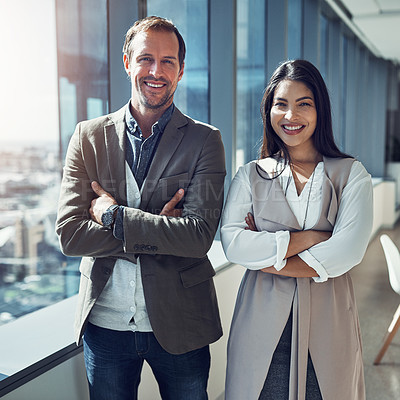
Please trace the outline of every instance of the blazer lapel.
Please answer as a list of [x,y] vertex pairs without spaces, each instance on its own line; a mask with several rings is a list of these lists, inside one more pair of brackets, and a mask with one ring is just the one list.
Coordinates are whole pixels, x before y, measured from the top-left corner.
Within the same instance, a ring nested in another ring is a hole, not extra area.
[[110,115],[110,120],[109,124],[105,126],[104,130],[105,134],[105,140],[107,151],[106,150],[109,171],[111,178],[111,185],[113,188],[113,194],[117,202],[120,203],[126,204],[127,200],[126,190],[125,161],[125,153],[126,149],[125,138],[125,132],[126,128],[125,123],[125,115],[126,105],[116,112]]
[[141,189],[141,197],[142,199],[140,209],[145,210],[157,185],[159,180],[171,158],[179,145],[183,137],[183,133],[179,128],[187,124],[188,123],[186,118],[176,107],[172,116],[163,133],[148,172]]

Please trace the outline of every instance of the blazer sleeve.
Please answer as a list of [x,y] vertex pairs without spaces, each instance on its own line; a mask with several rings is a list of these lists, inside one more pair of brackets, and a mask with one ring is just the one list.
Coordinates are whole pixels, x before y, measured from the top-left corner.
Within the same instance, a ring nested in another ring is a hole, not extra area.
[[56,231],[58,235],[61,249],[65,255],[72,256],[115,257],[124,257],[135,261],[134,255],[125,255],[121,241],[115,239],[111,231],[91,220],[89,212],[90,205],[94,195],[90,184],[96,174],[96,157],[103,156],[95,150],[94,142],[90,137],[95,137],[96,130],[91,130],[87,123],[79,123],[71,139],[68,147],[61,185],[58,207],[58,213],[56,223]]
[[[204,257],[211,246],[218,226],[223,202],[223,192],[225,173],[225,156],[220,131],[211,128],[204,141],[203,146],[196,163],[193,175],[185,192],[182,217],[169,217],[157,215],[134,208],[124,207],[124,248],[127,253],[146,254],[159,254],[198,258]],[[179,151],[191,151],[187,148]]]

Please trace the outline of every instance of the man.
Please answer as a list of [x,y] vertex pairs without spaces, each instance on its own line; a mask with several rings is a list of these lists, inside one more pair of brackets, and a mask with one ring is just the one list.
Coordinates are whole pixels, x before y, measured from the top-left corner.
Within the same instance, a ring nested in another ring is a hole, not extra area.
[[223,185],[225,173],[223,147],[219,131],[213,127],[194,121],[181,113],[173,104],[173,96],[184,70],[185,44],[177,29],[170,21],[157,17],[149,17],[135,23],[128,31],[123,50],[123,61],[132,86],[130,103],[113,114],[78,124],[68,149],[62,184],[56,228],[63,253],[72,256],[83,256],[80,268],[81,278],[76,326],[77,343],[82,336],[91,400],[136,399],[143,360],[148,361],[154,373],[163,399],[184,400],[207,399],[206,389],[210,364],[209,344],[217,340],[222,334],[215,291],[212,278],[215,272],[206,255],[216,232],[223,200]]

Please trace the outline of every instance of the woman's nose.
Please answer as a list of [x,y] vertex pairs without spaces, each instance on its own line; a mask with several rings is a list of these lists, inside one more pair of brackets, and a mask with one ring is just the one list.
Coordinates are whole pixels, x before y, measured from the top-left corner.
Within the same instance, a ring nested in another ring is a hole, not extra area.
[[296,118],[297,117],[297,113],[291,108],[290,108],[286,111],[285,116],[285,118],[289,120],[292,120]]

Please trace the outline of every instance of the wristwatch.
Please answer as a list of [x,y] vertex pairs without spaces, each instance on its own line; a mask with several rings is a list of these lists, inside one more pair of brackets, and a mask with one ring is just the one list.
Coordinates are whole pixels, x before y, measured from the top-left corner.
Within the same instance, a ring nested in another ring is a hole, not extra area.
[[119,207],[120,206],[116,204],[112,204],[102,215],[101,220],[104,227],[108,229],[112,229],[112,226],[114,222],[115,216],[115,212]]

